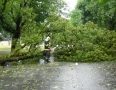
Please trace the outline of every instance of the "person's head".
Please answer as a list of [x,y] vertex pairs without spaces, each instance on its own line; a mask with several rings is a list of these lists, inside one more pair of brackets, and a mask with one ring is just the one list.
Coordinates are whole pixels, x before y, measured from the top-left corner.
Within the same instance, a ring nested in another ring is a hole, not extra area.
[[49,35],[45,40],[45,41],[49,41],[50,39]]

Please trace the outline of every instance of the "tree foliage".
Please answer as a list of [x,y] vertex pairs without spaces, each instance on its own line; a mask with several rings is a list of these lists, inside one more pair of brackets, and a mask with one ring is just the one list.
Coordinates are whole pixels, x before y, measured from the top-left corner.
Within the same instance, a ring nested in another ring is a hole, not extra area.
[[58,56],[57,57],[61,59],[59,60],[74,61],[95,61],[108,60],[112,60],[116,58],[115,56],[116,44],[116,33],[115,31],[103,30],[99,29],[97,25],[92,23],[93,22],[89,22],[84,25],[80,25],[76,27],[71,28],[73,27],[71,27],[67,26],[67,28],[64,32],[59,35],[62,39],[60,39],[59,47],[56,50]]
[[79,0],[74,11],[72,13],[71,17],[72,17],[71,19],[74,25],[79,24],[78,22],[82,22],[80,23],[84,24],[89,21],[91,21],[97,24],[101,27],[106,28],[110,30],[115,30],[116,28],[116,24],[115,26],[116,20],[116,5],[115,0],[98,0],[100,1],[96,0]]
[[[29,56],[34,57],[32,56],[37,55],[40,50],[39,46],[48,34],[51,38],[51,41],[52,47],[56,47],[56,58],[57,56],[60,60],[71,61],[93,61],[108,60],[112,60],[116,58],[115,52],[116,48],[116,33],[114,30],[116,26],[115,23],[116,23],[116,19],[115,15],[116,11],[115,4],[114,0],[110,0],[106,2],[102,5],[98,0],[97,1],[89,0],[79,0],[78,4],[75,9],[72,13],[71,16],[72,16],[71,20],[68,20],[61,17],[63,13],[63,7],[65,10],[65,3],[61,0],[20,0],[22,1],[16,0],[1,0],[0,5],[0,29],[9,33],[12,35],[12,50],[14,53],[9,56],[9,58],[13,56],[15,54],[24,51],[28,52],[27,57]],[[99,27],[104,27],[108,29],[101,28]],[[70,22],[74,24],[70,24],[70,23]],[[15,60],[17,59],[16,57]]]
[[[11,50],[14,51],[20,44],[20,40],[22,40],[27,37],[31,40],[36,36],[36,41],[35,43],[42,41],[40,40],[39,40],[41,36],[42,27],[41,29],[41,23],[43,23],[47,17],[52,14],[57,14],[55,15],[61,14],[61,8],[63,8],[64,2],[61,0],[27,0],[14,0],[1,0],[0,5],[0,25],[1,29],[6,31],[10,33],[11,33],[12,37],[12,45]],[[29,40],[27,39],[26,43],[28,43]],[[32,35],[33,33],[33,36],[31,37],[29,37]],[[29,36],[27,35],[31,35]]]

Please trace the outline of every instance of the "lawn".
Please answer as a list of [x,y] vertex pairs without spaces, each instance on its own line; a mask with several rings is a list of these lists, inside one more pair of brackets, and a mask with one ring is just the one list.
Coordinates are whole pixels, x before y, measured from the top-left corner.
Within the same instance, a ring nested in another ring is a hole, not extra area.
[[0,51],[8,50],[11,49],[11,46],[7,46],[7,45],[4,46],[0,45]]

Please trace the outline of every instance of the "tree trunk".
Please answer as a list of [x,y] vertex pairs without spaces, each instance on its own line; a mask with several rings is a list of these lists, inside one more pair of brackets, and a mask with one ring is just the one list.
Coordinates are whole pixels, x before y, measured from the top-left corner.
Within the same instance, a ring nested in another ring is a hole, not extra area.
[[20,37],[20,30],[19,30],[15,33],[14,34],[12,37],[12,41],[11,52],[13,52],[16,48],[18,40]]
[[13,34],[12,41],[11,52],[13,52],[16,48],[18,40],[20,37],[21,29],[20,31],[21,27],[20,25],[21,23],[22,17],[20,15],[20,13],[16,21],[16,30]]
[[29,58],[33,58],[35,56],[33,55],[24,55],[26,56],[23,55],[21,56],[15,56],[17,57],[13,56],[12,56],[8,58],[2,58],[0,61],[0,65],[4,66],[6,62],[9,62],[21,60],[25,60]]

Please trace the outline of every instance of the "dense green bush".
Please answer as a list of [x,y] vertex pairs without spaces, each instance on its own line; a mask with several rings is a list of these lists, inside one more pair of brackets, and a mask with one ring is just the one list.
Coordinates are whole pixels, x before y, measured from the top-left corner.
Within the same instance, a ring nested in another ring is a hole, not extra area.
[[[59,45],[59,50],[57,47],[56,52],[56,57],[60,58],[59,59],[59,60],[72,61],[85,61],[83,62],[90,61],[97,61],[112,60],[116,59],[116,32],[114,31],[112,31],[104,29],[99,29],[96,24],[92,23],[93,22],[89,22],[84,25],[76,26],[78,27],[70,29],[68,28],[62,33],[66,34],[62,36],[63,38],[61,39],[61,43]],[[63,39],[64,38],[66,39]]]

